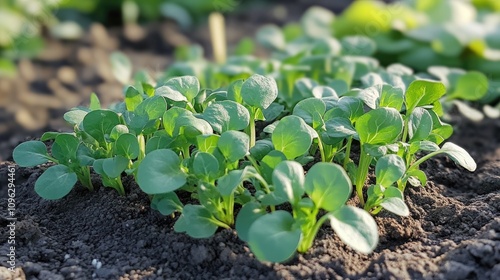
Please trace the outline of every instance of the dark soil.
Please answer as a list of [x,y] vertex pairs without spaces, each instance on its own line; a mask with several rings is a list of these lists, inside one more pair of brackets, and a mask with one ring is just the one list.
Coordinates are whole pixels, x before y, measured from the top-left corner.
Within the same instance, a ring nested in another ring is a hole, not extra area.
[[[411,217],[401,218],[385,212],[376,217],[380,233],[380,242],[374,253],[367,255],[358,254],[344,245],[327,226],[323,227],[312,249],[306,254],[297,256],[286,264],[261,263],[252,256],[246,244],[240,241],[233,230],[220,231],[210,239],[198,240],[173,231],[174,218],[165,217],[150,209],[148,198],[130,178],[123,178],[127,196],[121,197],[111,188],[98,187],[93,193],[78,185],[67,197],[57,201],[47,201],[38,197],[33,189],[34,182],[45,167],[29,169],[18,168],[16,185],[17,216],[16,241],[17,265],[22,268],[27,279],[277,279],[331,279],[498,279],[500,269],[500,121],[486,120],[478,124],[459,119],[453,141],[468,150],[478,163],[477,172],[470,173],[455,166],[453,162],[444,157],[430,160],[424,166],[430,181],[425,188],[407,188],[407,202],[411,211]],[[0,166],[3,198],[5,194],[7,162]],[[0,219],[2,241],[7,239],[7,219]],[[5,265],[8,243],[1,247],[0,261]],[[2,199],[2,216],[5,212],[6,199]],[[94,177],[94,185],[99,186],[99,179]]]

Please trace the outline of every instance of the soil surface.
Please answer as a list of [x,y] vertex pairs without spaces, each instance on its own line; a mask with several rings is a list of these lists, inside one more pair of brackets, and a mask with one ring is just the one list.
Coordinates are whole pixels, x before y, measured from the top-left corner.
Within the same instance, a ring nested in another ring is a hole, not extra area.
[[[407,188],[406,197],[411,213],[409,218],[401,218],[384,211],[376,217],[380,234],[380,242],[374,253],[367,255],[358,254],[344,245],[326,224],[321,230],[311,250],[284,264],[261,263],[253,257],[246,244],[240,241],[233,230],[219,231],[213,238],[197,240],[173,231],[174,217],[165,217],[150,209],[148,198],[130,178],[123,178],[127,196],[120,197],[113,189],[100,186],[98,177],[92,178],[97,190],[91,193],[79,185],[65,198],[55,201],[47,201],[39,198],[33,190],[35,181],[46,167],[16,169],[16,218],[16,249],[18,272],[28,279],[207,279],[381,279],[498,279],[500,271],[500,122],[496,120],[485,120],[480,123],[472,123],[459,117],[455,121],[456,133],[451,140],[468,150],[478,163],[478,170],[473,174],[458,167],[446,157],[432,159],[422,166],[430,178],[426,188]],[[0,240],[7,240],[6,199],[1,199]],[[6,196],[7,161],[0,166],[2,197]],[[8,243],[0,247],[0,262],[5,266]],[[0,279],[8,273],[0,268]]]

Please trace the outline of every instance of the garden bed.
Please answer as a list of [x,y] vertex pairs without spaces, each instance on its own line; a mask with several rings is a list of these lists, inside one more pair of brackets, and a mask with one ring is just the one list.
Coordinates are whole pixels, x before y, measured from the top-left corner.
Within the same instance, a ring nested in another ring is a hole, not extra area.
[[[132,180],[123,179],[127,196],[119,196],[113,189],[101,187],[97,177],[92,180],[98,191],[90,192],[79,186],[62,200],[48,201],[39,197],[33,190],[34,183],[45,167],[16,170],[16,193],[17,209],[16,250],[18,266],[22,268],[27,279],[116,279],[120,277],[124,279],[239,279],[372,278],[421,279],[425,278],[458,279],[493,279],[500,274],[500,122],[493,120],[473,123],[458,117],[454,122],[456,132],[451,141],[467,149],[478,164],[477,172],[471,173],[456,167],[452,161],[444,157],[429,160],[421,167],[430,176],[426,188],[409,188],[406,198],[411,214],[405,219],[384,211],[375,218],[379,227],[380,241],[373,254],[367,255],[358,254],[341,242],[331,230],[321,230],[311,250],[283,264],[261,263],[253,257],[245,243],[239,240],[233,230],[222,230],[209,239],[198,240],[173,231],[174,218],[165,217],[150,209],[148,198]],[[7,220],[2,216],[1,237],[6,240]],[[8,162],[4,162],[0,169],[1,178],[6,178]],[[1,263],[5,266],[6,242],[1,248]],[[1,197],[5,197],[7,183],[2,182]],[[0,205],[6,205],[5,198]]]

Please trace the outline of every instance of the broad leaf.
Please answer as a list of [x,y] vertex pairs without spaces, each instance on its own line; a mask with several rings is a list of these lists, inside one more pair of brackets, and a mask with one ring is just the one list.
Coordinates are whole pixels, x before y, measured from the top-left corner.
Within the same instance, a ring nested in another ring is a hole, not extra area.
[[275,149],[281,151],[290,160],[307,153],[312,143],[312,137],[307,125],[301,118],[291,115],[283,118],[278,124],[274,130],[272,136],[272,141]]
[[28,141],[22,143],[15,148],[13,152],[13,159],[19,166],[24,167],[30,167],[34,166],[48,162],[48,155],[47,148],[43,142],[37,141]]
[[377,162],[375,169],[376,179],[376,183],[381,185],[387,188],[388,187],[398,180],[405,174],[406,170],[406,166],[404,160],[400,157],[391,153],[390,155],[386,155],[380,158]]
[[278,95],[278,90],[276,82],[273,78],[271,78],[256,74],[254,74],[249,78],[245,81],[241,87],[241,95],[244,102],[252,107],[256,107],[261,109],[265,109],[269,107],[271,103],[275,100]]
[[121,52],[113,52],[110,57],[112,72],[114,76],[120,83],[124,84],[128,84],[130,81],[132,74],[132,64],[131,62],[126,55]]
[[279,163],[274,170],[272,177],[272,181],[275,188],[275,191],[277,196],[286,198],[290,203],[295,204],[303,196],[304,192],[304,183],[305,179],[303,167],[299,163],[292,161],[284,161]]
[[106,136],[108,137],[112,130],[116,125],[120,124],[120,120],[118,116],[115,112],[108,110],[96,110],[88,113],[84,118],[82,122],[84,131],[97,140],[102,147],[106,147]]
[[367,212],[361,209],[351,206],[344,206],[331,214],[330,219],[331,226],[343,242],[355,250],[361,253],[368,254],[372,252],[377,245],[379,237],[376,223],[372,216]]
[[137,107],[143,100],[143,98],[141,94],[135,87],[131,86],[130,86],[126,89],[125,94],[125,102],[127,110],[133,112]]
[[344,205],[350,197],[352,190],[352,184],[347,174],[342,167],[336,164],[319,162],[315,164],[308,172],[305,178],[305,191],[317,207],[330,211],[335,211]]
[[177,232],[184,232],[190,236],[194,238],[207,238],[213,235],[216,231],[218,227],[215,223],[211,222],[214,218],[210,212],[201,205],[194,205],[188,204],[183,207],[182,214],[177,221],[174,226],[174,230]]
[[266,211],[262,209],[262,206],[257,202],[249,202],[244,205],[239,212],[236,219],[235,228],[237,232],[240,239],[247,242],[249,237],[249,231],[252,224],[259,218],[266,214]]
[[472,172],[476,170],[477,166],[477,165],[474,160],[466,150],[455,144],[450,142],[448,142],[444,144],[439,152],[444,153],[450,157],[454,162],[468,170]]
[[73,172],[66,166],[62,165],[56,165],[48,168],[38,179],[35,184],[35,190],[38,195],[45,199],[52,200],[61,198],[67,195],[71,190],[74,186],[77,181],[77,175]]
[[141,189],[148,194],[157,194],[171,192],[183,186],[186,182],[187,175],[180,169],[181,162],[178,155],[170,149],[161,149],[150,152],[142,161],[138,168],[137,177],[137,181]]
[[103,160],[102,165],[103,170],[107,177],[112,178],[118,178],[120,177],[122,172],[126,169],[130,161],[126,158],[118,155],[112,158],[107,158]]
[[151,208],[155,210],[157,210],[163,215],[167,216],[177,211],[182,211],[183,207],[183,205],[179,199],[175,192],[168,192],[170,193],[160,194],[154,195],[152,200],[151,201]]
[[126,133],[119,136],[120,137],[116,140],[115,147],[115,155],[119,155],[132,160],[137,158],[140,152],[139,141],[138,143],[137,137],[132,134],[128,133]]
[[195,175],[200,175],[205,176],[208,178],[215,178],[217,175],[219,171],[219,164],[217,159],[211,154],[204,152],[197,152],[193,159],[193,170]]
[[66,165],[71,164],[72,160],[76,159],[76,153],[80,142],[74,135],[68,134],[59,134],[56,138],[52,146],[52,153],[53,157],[57,159],[60,164],[64,164]]
[[441,82],[437,82],[428,80],[416,80],[410,84],[406,92],[405,97],[407,112],[407,114],[411,114],[415,108],[427,105],[431,105],[435,102],[439,100],[446,92],[446,88]]
[[312,125],[313,123],[313,116],[316,114],[323,116],[326,110],[326,106],[324,102],[320,99],[316,98],[309,98],[301,101],[296,104],[293,110],[293,114],[302,118],[307,124]]
[[412,142],[426,140],[432,132],[433,126],[432,117],[429,112],[425,109],[419,107],[415,108],[409,118],[408,125],[408,134],[410,139],[410,143]]
[[226,159],[230,162],[235,162],[241,159],[247,155],[249,151],[249,142],[250,140],[247,134],[239,131],[225,131],[220,137],[218,143],[217,141],[217,146]]
[[370,144],[375,145],[379,144],[381,145],[394,143],[403,131],[403,120],[399,112],[393,108],[379,108],[374,110],[370,111],[359,118],[356,123],[355,126],[362,144]]
[[299,244],[301,236],[301,232],[300,228],[294,228],[294,220],[290,213],[282,210],[278,210],[258,218],[250,227],[248,235],[248,243],[250,248],[257,258],[262,261],[281,262],[290,258],[295,252]]
[[215,132],[222,133],[229,130],[243,130],[249,125],[250,117],[249,111],[242,105],[230,100],[215,102],[210,104],[203,112],[203,118],[210,123]]
[[160,87],[155,90],[155,95],[163,96],[173,101],[187,101],[191,102],[198,94],[200,90],[200,86],[199,82],[197,78],[193,76],[183,76],[170,79]]

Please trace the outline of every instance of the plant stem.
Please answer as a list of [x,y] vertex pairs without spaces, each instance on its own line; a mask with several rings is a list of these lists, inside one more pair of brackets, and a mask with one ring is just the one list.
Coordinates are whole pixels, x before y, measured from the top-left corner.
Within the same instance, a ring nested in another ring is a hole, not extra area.
[[360,158],[357,171],[355,184],[358,197],[362,206],[365,204],[364,199],[363,192],[364,184],[366,180],[368,174],[369,168],[372,158],[371,156],[367,154],[364,150],[363,145],[361,145]]
[[189,145],[185,145],[184,147],[183,145],[183,151],[184,159],[190,158],[190,150],[189,152],[190,147]]
[[353,136],[352,138],[352,136],[348,138],[348,143],[347,141],[345,156],[343,165],[344,169],[348,170],[347,169],[347,165],[349,162],[351,149]]
[[145,156],[145,139],[144,135],[141,134],[137,136],[137,138],[139,145],[139,152],[138,159],[137,159],[139,162],[143,160]]
[[[301,253],[304,253],[312,247],[312,244],[318,232],[322,225],[328,218],[330,214],[328,213],[320,218],[314,225],[314,226],[307,231],[308,232],[303,232],[303,238],[300,243],[297,250]],[[313,212],[314,216],[314,220],[315,219],[318,211],[317,210]],[[311,217],[313,217],[312,214]]]
[[249,129],[250,137],[250,144],[249,148],[251,148],[255,146],[256,140],[256,135],[255,120],[256,110],[251,109]]
[[322,162],[327,162],[327,160],[325,156],[325,153],[323,144],[320,138],[320,137],[317,138],[318,142],[318,147],[320,150],[321,158]]
[[406,143],[406,141],[408,134],[408,126],[409,122],[408,118],[410,117],[405,117],[404,122],[404,126],[402,138],[402,142],[405,143]]
[[124,188],[121,180],[121,177],[116,178],[112,179],[113,180],[116,182],[116,188],[114,188],[118,191],[119,195],[124,196],[125,194]]

